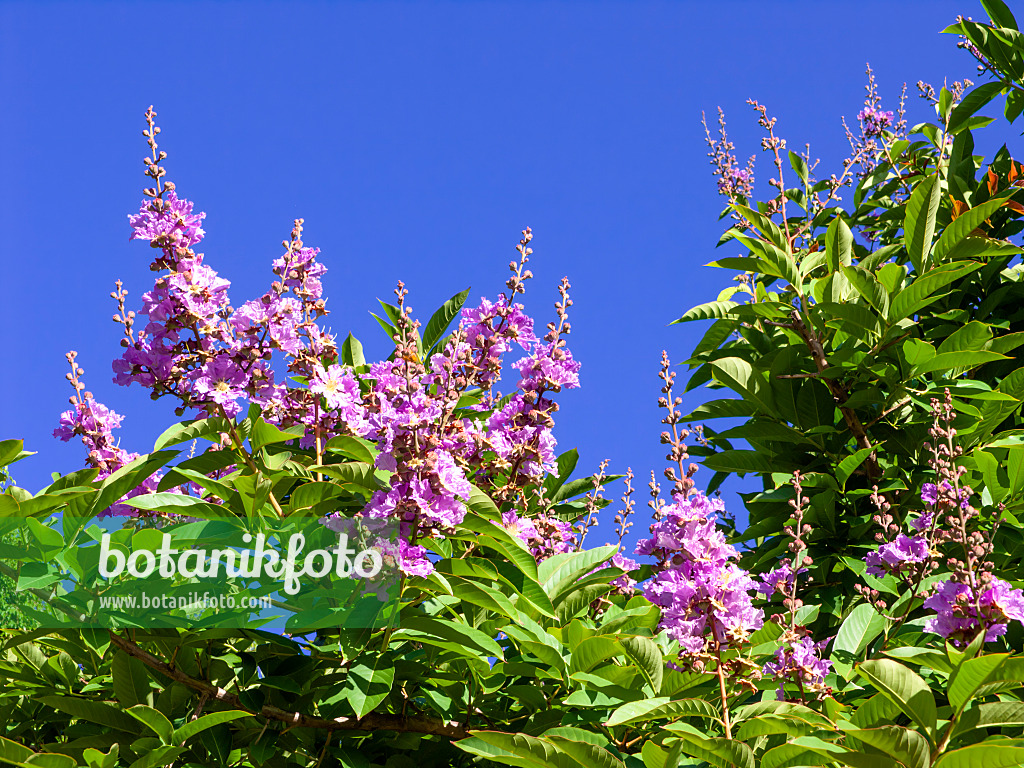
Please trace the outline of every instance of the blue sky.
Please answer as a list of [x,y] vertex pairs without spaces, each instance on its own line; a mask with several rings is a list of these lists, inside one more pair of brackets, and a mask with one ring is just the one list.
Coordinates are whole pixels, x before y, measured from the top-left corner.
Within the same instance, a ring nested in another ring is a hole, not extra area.
[[0,222],[4,290],[0,308],[0,438],[20,437],[39,454],[13,467],[18,484],[33,490],[83,464],[83,448],[50,437],[69,395],[64,352],[75,348],[95,397],[126,416],[121,446],[144,453],[173,417],[171,403],[152,403],[144,390],[113,385],[109,361],[120,352],[110,293],[117,278],[125,281],[132,309],[152,283],[147,247],[128,240],[127,214],[137,211],[143,185],[143,111],[155,104],[171,181],[206,214],[205,260],[231,282],[234,306],[265,291],[293,218],[305,217],[305,241],[322,249],[331,328],[361,337],[369,353],[384,352],[386,340],[369,314],[402,278],[422,319],[450,295],[472,285],[471,301],[501,291],[521,228],[530,225],[536,233],[527,308],[546,323],[563,274],[573,283],[571,349],[582,364],[582,389],[562,394],[557,431],[561,449],[577,446],[587,472],[607,457],[614,473],[632,465],[640,480],[663,465],[657,397],[660,352],[682,360],[700,337],[697,325],[667,326],[691,305],[714,299],[731,275],[700,266],[727,253],[716,251],[721,206],[705,155],[700,115],[723,105],[740,157],[757,154],[762,182],[768,174],[748,96],[766,103],[792,149],[809,142],[824,175],[835,169],[846,148],[839,117],[854,119],[863,99],[865,62],[874,68],[885,107],[893,110],[903,81],[909,82],[911,124],[931,117],[913,84],[973,76],[971,61],[942,30],[958,13],[984,15],[972,2],[523,2],[51,3],[0,3]]

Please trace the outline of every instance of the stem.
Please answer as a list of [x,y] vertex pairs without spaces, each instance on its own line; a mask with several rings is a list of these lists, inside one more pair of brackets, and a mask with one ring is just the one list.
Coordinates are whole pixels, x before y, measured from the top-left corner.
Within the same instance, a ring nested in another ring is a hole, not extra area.
[[454,740],[459,740],[469,736],[468,730],[458,723],[416,716],[410,717],[386,713],[370,713],[361,718],[345,717],[327,719],[297,712],[290,712],[268,704],[257,710],[249,708],[236,695],[205,681],[195,679],[151,654],[125,638],[110,631],[111,643],[148,666],[169,678],[234,709],[245,711],[257,716],[286,723],[291,726],[329,730],[359,730],[364,731],[385,730],[399,732],[411,732],[442,736]]
[[[229,418],[224,410],[223,406],[219,406],[222,416],[228,425],[229,430],[233,443],[233,447],[236,449],[248,468],[252,470],[256,475],[262,474],[252,459],[250,454],[244,448],[244,443],[237,431],[233,420]],[[285,514],[273,492],[272,486],[269,492],[269,500],[273,508],[280,518],[284,518]]]
[[716,673],[718,680],[722,711],[722,716],[721,721],[726,739],[732,739],[732,733],[728,707],[728,697],[724,673],[721,658],[721,644],[716,640],[716,652],[717,662]]
[[[858,448],[863,449],[872,447],[862,422],[852,409],[844,406],[849,397],[843,385],[831,378],[821,377],[835,399],[847,425],[855,438]],[[803,339],[820,374],[831,366],[825,355],[824,349],[812,326],[808,325],[799,311],[795,310],[791,314],[792,327]],[[876,452],[872,451],[866,462],[869,478],[881,477],[881,470],[878,464]]]

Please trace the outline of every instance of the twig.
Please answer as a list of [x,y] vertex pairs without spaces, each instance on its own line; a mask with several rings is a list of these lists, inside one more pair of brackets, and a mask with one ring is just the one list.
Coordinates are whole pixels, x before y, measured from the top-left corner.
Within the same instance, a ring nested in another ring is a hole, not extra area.
[[[821,377],[835,399],[847,425],[854,436],[859,449],[872,448],[871,443],[859,418],[853,410],[844,406],[850,396],[839,382],[827,377]],[[793,311],[790,315],[794,330],[804,339],[820,375],[830,367],[822,345],[813,329],[807,326],[798,311]],[[881,477],[881,470],[877,461],[877,453],[873,450],[866,461],[869,478]]]
[[442,736],[454,741],[469,737],[468,730],[459,723],[415,716],[408,717],[387,713],[369,713],[361,718],[343,717],[328,719],[297,712],[290,712],[268,704],[255,711],[242,703],[238,696],[205,681],[195,679],[179,669],[173,667],[131,642],[113,632],[109,632],[112,644],[162,674],[230,707],[272,720],[288,723],[292,727],[316,728],[330,731],[345,730],[411,732]]

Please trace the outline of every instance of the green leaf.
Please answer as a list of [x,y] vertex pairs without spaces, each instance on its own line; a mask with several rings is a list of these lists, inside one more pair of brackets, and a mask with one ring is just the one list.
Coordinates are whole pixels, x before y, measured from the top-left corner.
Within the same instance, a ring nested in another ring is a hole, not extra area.
[[674,719],[689,715],[695,715],[714,719],[719,717],[719,711],[705,699],[685,699],[672,701],[668,696],[624,703],[614,711],[604,725],[610,727],[662,719]]
[[139,724],[137,720],[111,704],[69,696],[47,695],[36,699],[41,703],[66,713],[77,719],[84,720],[129,733],[137,733],[139,729]]
[[513,618],[517,612],[509,598],[503,593],[484,584],[478,584],[460,579],[456,580],[453,576],[452,585],[454,595],[460,599],[499,614],[507,618]]
[[880,333],[878,317],[865,305],[858,303],[821,302],[813,306],[811,311],[823,319],[826,323],[835,324],[837,318],[876,335]]
[[1010,701],[998,701],[1000,702],[983,703],[965,710],[958,719],[952,734],[953,738],[977,728],[1024,727],[1024,702]]
[[611,637],[607,635],[599,635],[592,637],[586,638],[571,650],[570,668],[571,673],[582,672],[588,672],[602,662],[614,657],[622,652],[621,646]]
[[865,743],[878,749],[899,761],[909,768],[926,768],[930,765],[931,750],[927,739],[918,732],[898,726],[884,726],[879,728],[865,729],[844,728],[845,731]]
[[744,474],[749,472],[762,473],[770,473],[778,468],[771,459],[762,452],[750,450],[726,450],[714,453],[704,458],[702,463],[705,467],[717,471]]
[[989,654],[965,661],[955,669],[950,682],[948,692],[949,701],[956,712],[961,711],[971,700],[976,691],[994,675],[1004,663],[1010,654]]
[[[942,341],[937,350],[939,354],[952,352],[975,351],[986,349],[992,338],[991,328],[985,323],[977,321],[971,321],[959,328]],[[1001,350],[991,350],[999,352]]]
[[507,733],[495,731],[472,731],[470,737],[454,742],[455,746],[471,754],[481,756],[487,759],[521,768],[580,768],[580,763],[560,750],[549,741],[520,733]]
[[787,248],[787,243],[784,235],[780,228],[768,217],[752,209],[742,205],[734,204],[731,207],[735,209],[739,214],[749,222],[774,245],[782,249]]
[[887,315],[889,310],[889,294],[885,288],[872,273],[858,266],[851,266],[842,268],[842,274],[854,287],[861,296],[883,317]]
[[739,723],[749,719],[767,715],[783,719],[800,720],[820,729],[834,730],[832,722],[825,716],[807,706],[796,703],[773,700],[765,700],[741,707],[735,711],[733,721]]
[[467,289],[454,295],[439,308],[431,317],[425,327],[422,335],[424,350],[432,350],[434,346],[444,335],[452,321],[456,317],[468,298],[471,288]]
[[918,277],[894,298],[887,317],[888,323],[892,325],[917,313],[938,298],[935,293],[945,286],[966,275],[981,268],[980,262],[957,262],[939,266]]
[[871,447],[858,450],[853,454],[846,457],[836,466],[835,476],[841,488],[845,490],[846,483],[857,469],[875,449]]
[[607,545],[593,549],[556,555],[545,560],[538,567],[538,579],[545,591],[552,600],[579,579],[610,559],[618,549],[616,545]]
[[139,704],[152,704],[152,697],[149,674],[145,665],[140,661],[121,651],[117,651],[111,663],[111,671],[114,695],[122,706],[129,707]]
[[1017,21],[1007,5],[1001,0],[980,0],[981,4],[989,16],[992,21],[994,26],[1014,30],[1018,29]]
[[32,750],[22,745],[3,737],[0,737],[0,759],[16,763],[23,763],[35,754]]
[[625,768],[624,763],[614,756],[601,745],[593,743],[591,733],[580,729],[563,727],[546,731],[542,736],[562,752],[569,756],[582,765],[588,768]]
[[848,671],[850,667],[847,659],[843,658],[844,653],[853,658],[858,657],[873,639],[880,634],[885,625],[885,620],[869,603],[862,603],[853,609],[843,622],[838,631],[832,647],[833,662],[838,662]]
[[152,493],[125,499],[123,503],[134,508],[151,511],[159,511],[207,519],[220,518],[230,516],[230,511],[223,508],[219,505],[212,504],[197,498],[173,493]]
[[641,752],[644,768],[676,768],[681,752],[682,741],[676,741],[670,750],[664,749],[656,744],[651,740],[646,740],[643,745]]
[[808,183],[809,173],[809,168],[805,159],[793,151],[788,151],[788,158],[791,166],[798,176],[805,184]]
[[87,517],[99,515],[127,493],[138,486],[155,472],[178,455],[179,451],[164,450],[140,456],[129,464],[117,470],[102,481],[99,492],[92,498]]
[[755,370],[751,364],[742,358],[734,357],[726,357],[710,363],[715,379],[743,396],[747,400],[759,407],[763,413],[774,415],[770,386],[762,373]]
[[798,766],[802,768],[806,766],[822,766],[832,762],[832,758],[809,751],[803,746],[790,743],[786,743],[768,750],[761,755],[758,768],[789,768]]
[[170,746],[161,746],[144,755],[130,764],[129,768],[158,768],[172,764],[175,759],[186,750],[182,747]]
[[173,425],[164,431],[156,440],[153,450],[159,451],[169,446],[202,438],[210,438],[228,430],[227,423],[223,418],[203,418]]
[[395,670],[394,666],[385,666],[381,668],[375,668],[363,663],[352,664],[349,670],[349,674],[346,681],[347,699],[352,706],[357,718],[361,718],[379,705],[390,693],[394,682]]
[[214,726],[233,721],[246,717],[252,717],[251,713],[240,710],[230,710],[206,714],[196,720],[192,720],[174,731],[172,737],[173,744],[185,744],[189,739]]
[[155,732],[163,744],[172,744],[174,729],[167,717],[157,710],[145,705],[137,705],[126,710],[127,713]]
[[687,728],[681,723],[675,723],[665,727],[680,737],[683,751],[687,754],[700,759],[719,768],[755,768],[754,754],[748,745],[742,742],[723,738],[711,738]]
[[663,655],[660,648],[652,639],[642,636],[617,636],[618,641],[627,655],[636,665],[645,679],[651,686],[653,691],[656,695],[660,690],[664,676],[664,664]]
[[730,309],[739,306],[736,302],[728,301],[711,301],[692,308],[670,324],[675,324],[697,320],[720,319],[727,317]]
[[1024,492],[1024,446],[1013,446],[1008,449],[1008,454],[1006,466],[1011,495],[1016,496]]
[[931,247],[942,190],[941,185],[936,176],[929,176],[918,184],[906,206],[904,225],[904,244],[911,262],[917,275],[922,273]]
[[309,470],[323,473],[345,483],[376,491],[381,487],[376,478],[373,465],[366,462],[346,462],[337,464],[315,465],[311,466]]
[[950,119],[948,129],[949,134],[954,135],[960,132],[967,120],[994,98],[999,95],[1005,86],[1002,82],[988,82],[980,85],[970,90],[953,110]]
[[366,364],[362,343],[350,333],[349,333],[343,343],[341,349],[342,362],[353,367],[358,367]]
[[412,640],[429,643],[434,639],[448,641],[471,651],[475,649],[490,657],[503,658],[502,648],[487,633],[456,621],[425,616],[409,616],[403,620],[399,629],[392,636],[396,638],[408,635]]
[[544,489],[547,494],[550,494],[561,487],[570,478],[578,463],[579,455],[577,449],[573,448],[563,453],[557,457],[557,465],[556,474],[550,474],[545,478],[544,485]]
[[1024,747],[981,743],[948,752],[942,755],[934,764],[934,768],[1018,768],[1024,764]]
[[837,215],[830,224],[826,232],[825,239],[826,258],[830,271],[835,272],[852,265],[852,254],[853,236],[849,227],[842,217]]
[[937,264],[958,244],[962,241],[1007,202],[1007,198],[997,198],[983,203],[967,211],[959,216],[947,226],[936,243],[932,253],[932,258]]
[[254,420],[249,437],[253,453],[255,453],[265,446],[301,438],[305,433],[305,425],[298,425],[284,429],[267,423],[262,418]]
[[998,360],[1009,359],[1004,355],[983,350],[977,351],[965,351],[941,353],[927,361],[913,367],[908,376],[911,379],[933,372],[945,373],[951,371],[965,371]]
[[936,703],[931,691],[922,678],[908,668],[890,659],[875,659],[861,663],[856,670],[871,683],[874,687],[893,701],[904,714],[920,725],[930,734],[934,734],[937,718]]
[[900,764],[892,759],[881,755],[850,751],[838,745],[813,736],[806,736],[793,739],[790,743],[819,755],[826,756],[833,761],[837,761],[856,768],[901,768]]

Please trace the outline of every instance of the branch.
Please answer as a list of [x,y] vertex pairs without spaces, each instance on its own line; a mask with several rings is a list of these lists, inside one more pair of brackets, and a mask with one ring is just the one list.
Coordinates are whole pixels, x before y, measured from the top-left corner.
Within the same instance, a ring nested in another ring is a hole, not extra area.
[[234,709],[250,712],[251,714],[286,723],[293,727],[317,728],[331,731],[346,730],[411,732],[442,736],[454,741],[469,737],[467,728],[458,723],[416,716],[408,717],[386,713],[370,713],[361,718],[345,717],[326,719],[297,712],[289,712],[274,706],[267,705],[256,711],[244,705],[237,696],[208,682],[196,679],[156,657],[130,641],[110,631],[111,642],[125,652],[160,673]]
[[[863,449],[872,447],[864,426],[854,411],[844,405],[850,397],[842,384],[830,378],[821,376],[836,401],[847,425],[855,438],[858,448]],[[802,337],[811,353],[812,357],[820,375],[830,367],[822,345],[813,329],[808,327],[798,311],[793,311],[790,316],[794,330]],[[873,479],[881,476],[882,473],[877,461],[877,453],[873,450],[866,461],[869,478]]]

